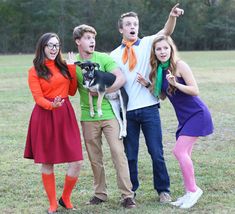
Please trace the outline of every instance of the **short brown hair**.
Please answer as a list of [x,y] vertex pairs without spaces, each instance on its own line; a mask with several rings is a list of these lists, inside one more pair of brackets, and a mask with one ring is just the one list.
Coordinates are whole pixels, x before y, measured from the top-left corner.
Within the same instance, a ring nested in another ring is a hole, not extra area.
[[85,24],[81,24],[83,25],[80,25],[74,28],[73,32],[73,36],[74,40],[78,39],[82,39],[81,38],[84,34],[84,33],[88,32],[93,33],[96,37],[97,33],[96,30],[91,26]]
[[118,28],[121,29],[123,28],[123,19],[126,17],[134,17],[138,19],[138,14],[132,11],[131,12],[123,13],[120,17],[118,21]]

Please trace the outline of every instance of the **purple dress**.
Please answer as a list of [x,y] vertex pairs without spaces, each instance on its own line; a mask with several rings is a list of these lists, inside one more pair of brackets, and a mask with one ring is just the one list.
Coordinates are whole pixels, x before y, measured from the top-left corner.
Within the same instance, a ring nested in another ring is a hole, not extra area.
[[[163,74],[162,90],[166,95],[172,104],[175,110],[176,115],[179,123],[178,128],[176,134],[176,138],[177,140],[180,135],[191,136],[205,136],[211,134],[213,131],[213,124],[212,120],[211,115],[208,108],[198,96],[194,96],[186,94],[178,90],[171,96],[166,93],[167,87],[168,89],[168,84],[169,84],[166,78],[166,71],[164,71]],[[186,85],[184,80],[180,77],[177,77],[177,81],[182,84]]]

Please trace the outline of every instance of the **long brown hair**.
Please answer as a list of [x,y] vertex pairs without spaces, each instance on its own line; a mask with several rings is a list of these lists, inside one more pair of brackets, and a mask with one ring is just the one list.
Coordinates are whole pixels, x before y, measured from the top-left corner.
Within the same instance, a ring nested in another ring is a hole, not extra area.
[[[44,79],[48,80],[52,74],[50,71],[50,70],[45,64],[46,57],[44,49],[48,42],[51,38],[56,37],[60,44],[60,40],[57,34],[53,33],[44,33],[39,39],[36,46],[35,57],[33,61],[34,66],[39,77]],[[72,78],[67,66],[65,60],[63,60],[61,52],[61,50],[60,48],[58,54],[55,59],[55,64],[58,68],[63,76],[71,80]]]
[[[161,63],[157,58],[155,52],[155,45],[159,42],[164,40],[169,44],[171,49],[170,62],[169,70],[171,71],[172,75],[176,76],[176,63],[179,59],[177,55],[177,49],[175,44],[171,38],[172,37],[161,35],[159,36],[157,36],[154,40],[151,48],[150,63],[151,67],[151,71],[149,75],[149,78],[152,83],[150,89],[151,92],[153,93],[156,81],[157,81],[157,68],[160,63]],[[167,93],[171,95],[173,93],[176,91],[176,88],[173,86],[169,84],[167,91]]]

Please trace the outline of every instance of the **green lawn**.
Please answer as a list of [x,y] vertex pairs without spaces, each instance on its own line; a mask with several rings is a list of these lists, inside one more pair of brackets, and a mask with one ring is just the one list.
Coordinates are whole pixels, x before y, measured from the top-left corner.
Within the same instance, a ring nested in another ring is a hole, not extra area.
[[[214,135],[200,139],[195,146],[193,156],[196,176],[198,185],[204,190],[204,194],[197,205],[189,211],[193,213],[235,213],[235,160],[234,156],[235,152],[235,111],[235,51],[216,51],[212,52],[181,52],[181,56],[192,68],[198,83],[201,97],[208,105],[212,113],[215,129]],[[0,157],[0,213],[44,213],[49,205],[41,182],[40,165],[36,165],[30,160],[23,159],[23,154],[28,123],[34,103],[27,84],[27,72],[32,63],[33,55],[1,55],[0,60]],[[124,210],[120,205],[120,195],[117,188],[115,174],[108,147],[104,141],[104,154],[109,196],[109,201],[101,206],[90,207],[85,204],[92,195],[93,191],[92,186],[93,180],[90,166],[84,146],[84,165],[80,177],[80,181],[73,193],[72,200],[79,210],[73,213],[135,213],[139,214],[158,213],[185,213],[189,212],[166,205],[160,205],[152,184],[152,170],[149,156],[142,135],[139,159],[139,169],[140,187],[137,192],[137,208],[133,210]],[[171,152],[175,141],[174,135],[177,124],[174,112],[169,102],[163,101],[161,111],[165,157],[171,179],[171,190],[173,199],[183,194],[183,188],[181,174],[176,160]],[[55,170],[57,182],[57,194],[59,198],[62,191],[66,165],[56,165]],[[77,94],[71,99],[79,121],[79,95]],[[59,208],[59,213],[70,213],[60,208]]]

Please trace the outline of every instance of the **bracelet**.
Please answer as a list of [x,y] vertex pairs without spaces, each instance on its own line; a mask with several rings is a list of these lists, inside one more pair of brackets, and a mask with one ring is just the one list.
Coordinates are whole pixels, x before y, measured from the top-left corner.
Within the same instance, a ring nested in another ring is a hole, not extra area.
[[148,88],[152,85],[151,84],[149,81],[145,87]]

